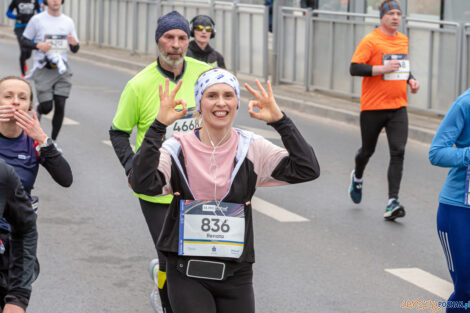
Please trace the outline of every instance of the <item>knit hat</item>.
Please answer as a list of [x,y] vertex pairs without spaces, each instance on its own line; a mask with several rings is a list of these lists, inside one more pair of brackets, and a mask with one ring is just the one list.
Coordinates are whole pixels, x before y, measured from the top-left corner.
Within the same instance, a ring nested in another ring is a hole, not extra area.
[[387,1],[383,1],[379,7],[380,17],[381,18],[388,12],[391,10],[400,10],[401,12],[401,9],[399,1],[395,0],[385,0]]
[[193,28],[196,26],[200,25],[205,26],[209,26],[213,27],[215,24],[214,22],[209,16],[205,15],[199,15],[195,17],[191,20],[191,21]]
[[239,108],[240,102],[240,92],[239,83],[236,77],[231,73],[225,70],[221,69],[211,69],[202,74],[198,79],[195,86],[195,99],[197,112],[201,113],[200,107],[202,96],[205,90],[209,87],[213,85],[222,83],[231,86],[234,90],[237,97],[238,103],[237,109]]
[[190,35],[190,31],[189,22],[181,14],[176,11],[173,11],[159,18],[157,24],[158,24],[155,35],[155,39],[157,43],[161,36],[166,32],[170,30],[177,29],[183,30],[187,35],[189,39]]

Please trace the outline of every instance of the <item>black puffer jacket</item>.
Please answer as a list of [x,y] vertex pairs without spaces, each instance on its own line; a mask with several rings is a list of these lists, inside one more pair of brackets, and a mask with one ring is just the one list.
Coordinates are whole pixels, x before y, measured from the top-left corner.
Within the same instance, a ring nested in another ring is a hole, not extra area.
[[31,206],[30,200],[13,168],[0,159],[0,217],[4,217],[8,221],[11,226],[11,231],[12,263],[10,267],[8,281],[8,292],[4,300],[7,303],[11,303],[26,309],[31,293],[31,283],[35,278],[34,269],[36,258],[37,240],[38,236],[36,228],[36,215]]

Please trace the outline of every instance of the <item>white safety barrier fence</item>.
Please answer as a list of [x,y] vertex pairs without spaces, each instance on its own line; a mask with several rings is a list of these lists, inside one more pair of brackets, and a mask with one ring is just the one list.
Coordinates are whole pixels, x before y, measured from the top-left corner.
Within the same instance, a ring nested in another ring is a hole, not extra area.
[[[306,90],[322,90],[342,95],[359,97],[361,89],[361,78],[349,76],[349,66],[352,55],[362,37],[379,25],[379,16],[362,14],[282,7],[278,7],[278,17],[274,16],[272,55],[273,63],[269,62],[268,24],[269,16],[268,8],[262,5],[244,4],[234,1],[196,0],[188,1],[166,0],[65,0],[63,11],[74,19],[81,42],[129,50],[134,53],[157,54],[154,36],[158,18],[173,10],[177,10],[189,20],[200,13],[208,15],[215,19],[217,34],[210,44],[223,55],[228,69],[236,73],[243,73],[267,79],[269,69],[275,82],[304,85]],[[464,91],[470,82],[470,25],[450,22],[404,18],[402,29],[410,38],[409,55],[412,73],[421,83],[420,93],[409,97],[409,105],[419,109],[445,113],[457,95]],[[3,13],[0,18],[0,24],[12,26],[14,22]],[[6,12],[9,1],[0,1],[0,11]]]
[[242,4],[235,2],[213,1],[172,1],[150,0],[67,0],[64,5],[64,12],[74,19],[79,36],[85,42],[107,47],[114,47],[129,50],[135,53],[148,53],[156,55],[157,51],[154,36],[158,18],[175,9],[190,21],[195,15],[203,14],[212,16],[216,24],[215,28],[217,32],[211,45],[224,56],[227,68],[234,72],[249,74],[267,79],[268,71],[268,9],[261,5]]
[[[358,98],[361,90],[361,78],[351,77],[349,71],[351,58],[360,40],[380,23],[378,16],[353,13],[298,9],[283,6],[279,10],[277,38],[277,78],[279,82],[305,85],[306,90],[315,89]],[[466,88],[470,75],[468,57],[470,33],[470,24],[465,25],[464,32],[462,25],[453,22],[424,20],[407,18],[403,20],[404,32],[409,36],[409,55],[412,74],[422,83],[420,92],[409,97],[409,106],[416,108],[441,113],[445,113],[458,95]]]

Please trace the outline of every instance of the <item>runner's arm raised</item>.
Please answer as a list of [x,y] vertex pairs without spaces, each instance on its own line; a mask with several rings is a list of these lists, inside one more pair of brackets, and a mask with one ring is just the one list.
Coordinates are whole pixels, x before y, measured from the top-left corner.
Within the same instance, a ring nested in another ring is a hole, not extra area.
[[6,16],[11,19],[15,19],[16,21],[17,15],[14,14],[13,11],[15,8],[16,7],[14,2],[16,1],[12,1],[9,6],[6,13]]
[[456,100],[447,113],[437,131],[433,139],[429,152],[429,160],[432,165],[443,167],[455,167],[460,168],[470,166],[470,147],[454,147],[455,142],[462,136],[468,124],[469,117],[466,109],[469,105],[470,100],[470,96],[461,96]]
[[134,153],[130,144],[129,137],[130,139],[130,134],[112,127],[109,131],[110,138],[114,151],[125,170],[126,176],[128,175],[132,167],[132,160],[134,156]]
[[137,124],[139,120],[139,111],[140,99],[131,82],[128,82],[121,95],[120,101],[109,132],[111,142],[116,155],[124,168],[127,177],[132,166],[132,158],[135,156],[129,140],[130,139],[130,135]]
[[132,168],[129,177],[129,182],[133,190],[137,193],[148,195],[158,195],[162,194],[166,181],[163,173],[158,170],[161,155],[160,151],[166,131],[166,125],[157,120],[155,120],[149,128],[139,149],[132,160]]
[[71,168],[69,164],[63,156],[57,149],[54,144],[40,149],[41,164],[43,165],[54,180],[56,182],[63,187],[71,187],[73,180],[73,176]]
[[[71,169],[69,165],[60,152],[56,149],[55,145],[52,144],[40,149],[40,162],[50,174],[54,180],[62,186],[69,187],[73,181]],[[47,137],[40,124],[35,111],[32,118],[27,112],[17,110],[14,114],[16,121],[16,123],[24,132],[27,135],[39,144],[43,144]]]

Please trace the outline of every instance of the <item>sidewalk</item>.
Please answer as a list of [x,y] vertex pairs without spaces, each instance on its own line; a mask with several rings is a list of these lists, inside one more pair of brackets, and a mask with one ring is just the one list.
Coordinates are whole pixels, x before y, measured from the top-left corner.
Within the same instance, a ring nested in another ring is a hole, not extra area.
[[[359,101],[352,99],[339,98],[318,92],[305,92],[304,87],[296,85],[279,85],[275,87],[276,99],[281,108],[292,109],[306,114],[347,123],[359,126],[359,118],[360,106]],[[155,56],[138,54],[133,55],[128,51],[82,44],[76,57],[114,66],[122,67],[136,72],[155,60]],[[428,144],[430,144],[443,116],[419,110],[408,108],[409,118],[409,138]],[[0,26],[0,39],[12,40],[16,41],[16,38],[11,28],[12,27]],[[256,78],[247,75],[237,74],[242,86],[244,82],[253,83]],[[247,97],[251,95],[242,88],[242,94]]]

